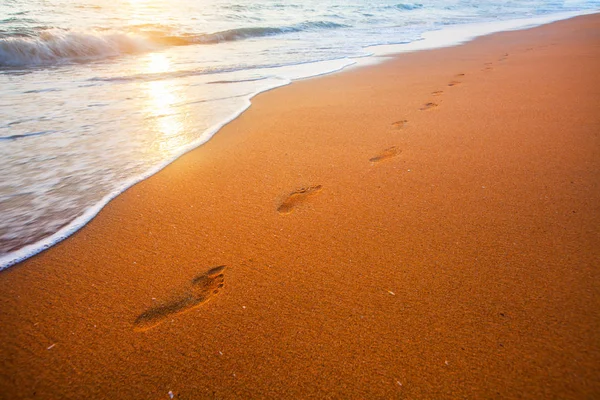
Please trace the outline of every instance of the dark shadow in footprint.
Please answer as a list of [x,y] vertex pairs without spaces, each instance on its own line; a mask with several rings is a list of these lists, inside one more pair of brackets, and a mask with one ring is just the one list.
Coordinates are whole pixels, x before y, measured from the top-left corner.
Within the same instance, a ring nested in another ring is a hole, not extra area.
[[399,129],[403,128],[407,123],[409,121],[405,120],[399,120],[401,121],[397,121],[391,124],[394,128]]
[[431,93],[432,95],[437,96],[441,96],[439,95],[443,94],[443,91],[441,90],[437,90],[439,91],[435,91]]
[[452,87],[453,86],[459,85],[462,82],[454,80],[450,82],[449,81],[448,86]]
[[370,158],[370,160],[368,161],[375,162],[379,162],[396,156],[401,153],[401,149],[400,151],[396,146],[393,146],[382,151],[381,153],[374,157]]
[[321,184],[315,186],[311,186],[299,189],[289,194],[287,198],[283,202],[277,209],[278,212],[282,214],[287,214],[293,211],[296,206],[306,201],[310,197],[320,192],[322,188]]
[[438,106],[438,104],[431,102],[424,104],[420,109],[421,111],[428,110],[434,108]]
[[207,302],[213,296],[218,293],[223,286],[224,278],[223,271],[226,266],[218,266],[195,278],[191,282],[192,287],[187,294],[178,299],[152,308],[141,314],[134,322],[134,331],[146,331],[158,325],[167,319],[174,316],[191,310]]

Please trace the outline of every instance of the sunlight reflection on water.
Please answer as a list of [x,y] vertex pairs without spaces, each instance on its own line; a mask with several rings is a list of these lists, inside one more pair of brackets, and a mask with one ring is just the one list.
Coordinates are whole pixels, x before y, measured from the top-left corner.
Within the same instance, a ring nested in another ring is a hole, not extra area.
[[[175,153],[186,141],[183,134],[186,128],[186,106],[181,104],[186,102],[185,93],[170,80],[157,80],[143,83],[142,86],[148,97],[144,107],[145,120],[148,124],[148,132],[156,132],[156,139],[152,149],[159,152],[164,156],[169,156]],[[171,63],[164,53],[148,54],[145,73],[163,73],[171,71]]]

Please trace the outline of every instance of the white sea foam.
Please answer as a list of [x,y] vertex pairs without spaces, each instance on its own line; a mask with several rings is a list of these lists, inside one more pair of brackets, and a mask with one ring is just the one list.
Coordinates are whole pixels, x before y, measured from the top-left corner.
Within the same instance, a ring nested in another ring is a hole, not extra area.
[[292,82],[282,80],[279,85],[274,85],[251,95],[244,101],[244,105],[226,119],[212,126],[204,132],[200,138],[194,142],[180,149],[179,153],[148,170],[143,174],[122,183],[119,188],[108,194],[78,217],[54,234],[44,239],[33,244],[28,245],[18,250],[9,253],[0,257],[0,270],[4,269],[24,260],[45,250],[68,237],[83,227],[91,220],[114,198],[132,186],[144,180],[160,171],[184,154],[196,148],[205,143],[224,126],[235,119],[250,107],[251,103],[251,98],[262,92],[286,85]]

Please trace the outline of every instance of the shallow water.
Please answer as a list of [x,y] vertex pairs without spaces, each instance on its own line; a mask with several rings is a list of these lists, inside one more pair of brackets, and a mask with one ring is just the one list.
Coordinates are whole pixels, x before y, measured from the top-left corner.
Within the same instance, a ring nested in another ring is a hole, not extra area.
[[370,56],[374,44],[419,43],[427,32],[451,28],[473,29],[470,24],[549,16],[568,11],[579,13],[600,8],[600,0],[576,1],[510,1],[498,6],[485,1],[447,1],[435,0],[402,3],[395,1],[319,1],[225,0],[197,1],[173,0],[166,2],[155,0],[5,0],[0,6],[0,226],[0,269],[36,252],[69,235],[90,219],[108,200],[141,179],[151,175],[183,153],[205,142],[223,125],[248,107],[253,94],[286,84],[294,80],[338,70]]

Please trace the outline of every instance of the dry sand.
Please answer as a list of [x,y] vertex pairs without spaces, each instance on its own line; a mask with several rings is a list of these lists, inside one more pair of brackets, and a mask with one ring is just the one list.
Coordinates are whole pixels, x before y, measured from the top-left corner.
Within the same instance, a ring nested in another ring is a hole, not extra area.
[[250,110],[226,127],[209,142],[115,199],[85,228],[50,250],[0,273],[0,397],[60,399],[169,399],[228,398],[567,398],[588,399],[600,397],[600,15],[580,17],[530,30],[492,35],[458,47],[402,55],[387,63],[300,82],[256,97]]

